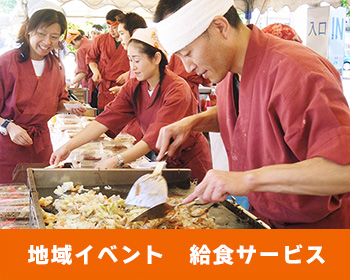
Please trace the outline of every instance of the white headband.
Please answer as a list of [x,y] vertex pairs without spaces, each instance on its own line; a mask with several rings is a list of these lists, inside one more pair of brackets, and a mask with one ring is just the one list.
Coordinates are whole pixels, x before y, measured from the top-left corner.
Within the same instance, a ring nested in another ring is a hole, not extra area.
[[215,16],[223,16],[233,5],[233,0],[193,0],[177,11],[158,23],[156,24],[159,38],[166,51],[170,54],[174,53],[187,46],[205,32],[211,23]]
[[59,6],[52,2],[44,0],[45,1],[40,1],[36,3],[31,7],[29,7],[28,16],[30,19],[34,13],[40,10],[49,9],[56,10],[54,11],[60,12],[65,15],[65,13],[63,9]]

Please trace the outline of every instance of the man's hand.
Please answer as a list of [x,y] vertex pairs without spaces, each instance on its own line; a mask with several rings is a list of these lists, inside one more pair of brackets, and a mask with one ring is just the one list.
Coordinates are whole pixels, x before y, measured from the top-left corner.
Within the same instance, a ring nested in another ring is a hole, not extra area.
[[168,151],[168,155],[171,156],[175,153],[179,146],[184,143],[189,136],[191,130],[190,126],[187,125],[186,118],[171,124],[160,129],[156,145],[156,147],[159,151],[157,158],[159,161],[163,157],[165,152]]
[[129,70],[128,72],[126,72],[122,74],[116,79],[116,83],[122,85],[125,83],[127,78],[129,74]]
[[10,122],[7,127],[7,130],[10,138],[12,142],[18,145],[23,146],[28,146],[33,144],[33,142],[31,138],[28,134],[26,130],[12,122]]
[[120,86],[117,86],[113,87],[109,89],[111,95],[112,94],[114,95],[117,96],[121,88]]
[[75,88],[79,87],[79,83],[77,83],[67,82],[66,84],[66,88]]
[[254,184],[254,180],[252,176],[248,175],[244,172],[233,172],[214,170],[209,170],[201,183],[197,186],[192,194],[185,198],[183,202],[186,203],[193,201],[197,196],[203,203],[216,202],[220,202],[226,199],[227,195],[244,196],[250,193],[252,189]]
[[101,75],[99,71],[96,71],[96,73],[94,73],[91,79],[95,82],[97,83],[101,82]]

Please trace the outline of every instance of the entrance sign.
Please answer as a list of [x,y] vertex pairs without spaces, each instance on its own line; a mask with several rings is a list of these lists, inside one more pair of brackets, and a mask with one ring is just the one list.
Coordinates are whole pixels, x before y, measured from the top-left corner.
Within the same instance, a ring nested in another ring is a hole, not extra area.
[[325,57],[341,72],[343,67],[345,40],[345,28],[346,8],[338,8],[336,9],[330,6],[326,7],[317,7],[308,9],[307,30],[307,36],[306,45],[321,55]]

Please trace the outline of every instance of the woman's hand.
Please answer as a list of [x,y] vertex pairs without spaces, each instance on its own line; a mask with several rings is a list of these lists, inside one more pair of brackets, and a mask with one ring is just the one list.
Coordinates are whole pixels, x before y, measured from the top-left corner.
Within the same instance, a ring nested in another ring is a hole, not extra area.
[[100,163],[99,161],[95,167],[95,169],[103,170],[104,169],[118,168],[119,166],[119,162],[117,157],[112,157],[105,160],[101,160]]
[[33,142],[31,138],[28,134],[26,130],[12,122],[8,124],[7,129],[9,136],[12,142],[18,145],[23,146],[28,146],[33,144]]
[[68,101],[70,102],[65,102],[65,104],[76,104],[81,105],[76,108],[72,108],[69,110],[67,111],[69,111],[73,114],[77,115],[78,116],[83,116],[86,110],[85,106],[80,102],[78,101]]
[[50,165],[55,165],[57,166],[60,162],[64,160],[69,156],[71,152],[66,146],[67,145],[64,145],[61,147],[53,153],[52,154],[49,161]]
[[84,107],[80,107],[78,108],[73,108],[71,111],[72,113],[78,116],[83,116],[86,111],[86,108]]

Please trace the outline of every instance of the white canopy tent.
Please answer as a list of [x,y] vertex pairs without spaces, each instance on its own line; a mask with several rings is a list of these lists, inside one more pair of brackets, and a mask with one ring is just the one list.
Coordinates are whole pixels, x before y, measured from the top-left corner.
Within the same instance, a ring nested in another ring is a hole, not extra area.
[[[151,23],[155,9],[159,0],[51,0],[61,6],[65,10],[68,21],[83,25],[86,21],[102,24],[108,11],[114,8],[118,8],[125,12],[133,11],[139,14],[147,20],[149,24]],[[232,0],[233,4],[240,10],[246,13],[246,17],[250,18],[250,12],[258,8],[262,14],[269,8],[278,11],[287,5],[291,11],[293,11],[303,4],[314,5],[318,5],[323,2],[329,3],[335,7],[339,7],[341,4],[341,0]],[[0,15],[0,25],[12,30],[10,33],[17,34],[17,31],[27,12],[28,6],[33,5],[41,0],[17,0],[17,5],[14,11],[10,14],[4,14]],[[350,3],[350,0],[345,0],[349,3]]]
[[[138,0],[140,1],[134,0],[81,0],[78,2],[82,2],[92,9],[97,9],[106,6],[106,5],[110,5],[118,8],[125,12],[129,12],[132,11],[137,8],[141,7],[149,11],[154,11],[158,2],[158,0]],[[73,1],[71,0],[56,0],[59,2],[63,4]]]
[[[258,9],[262,15],[264,13],[268,10],[266,9],[272,8],[276,12],[280,11],[283,8],[288,6],[291,12],[296,10],[299,7],[306,4],[312,6],[317,6],[323,3],[327,3],[331,5],[336,8],[340,6],[342,1],[340,0],[234,0],[235,7],[239,10],[245,12],[245,16],[248,23],[249,23],[251,18],[251,14],[254,9]],[[350,4],[350,0],[345,1]]]
[[[276,12],[285,6],[287,6],[293,11],[301,5],[303,4],[316,5],[320,4],[322,2],[326,2],[330,4],[335,7],[339,7],[341,4],[341,0],[280,0],[232,0],[237,8],[243,11],[250,10],[257,8],[263,13],[265,12],[267,8],[272,7]],[[133,10],[138,7],[142,7],[150,11],[154,11],[156,7],[158,0],[96,0],[79,0],[88,6],[93,9],[100,8],[106,5],[111,5],[119,8],[124,11],[128,12]],[[73,0],[56,0],[63,4],[71,1]],[[348,0],[346,1],[350,4],[350,1]]]
[[[87,17],[85,18],[93,17],[97,18],[100,17],[104,17],[109,10],[113,8],[118,8],[125,12],[135,11],[146,18],[151,19],[159,0],[52,0],[64,8],[67,14],[67,17]],[[263,14],[268,8],[272,8],[276,11],[279,11],[282,7],[288,6],[292,12],[293,11],[303,4],[314,5],[318,5],[323,2],[326,2],[330,4],[334,7],[339,7],[341,4],[341,0],[231,0],[236,7],[236,8],[244,12],[251,11],[257,8]],[[32,5],[41,0],[18,0],[23,3],[25,8],[27,5]],[[350,0],[345,0],[349,3],[350,3]]]
[[[329,3],[331,5],[336,8],[341,5],[341,0],[234,0],[235,7],[240,10],[246,12],[247,10],[251,11],[257,8],[262,13],[266,12],[267,8],[273,8],[273,10],[277,12],[283,8],[283,7],[288,6],[291,11],[295,11],[299,6],[306,4],[313,6],[318,5],[323,2]],[[347,0],[348,3],[350,3],[350,0]]]

